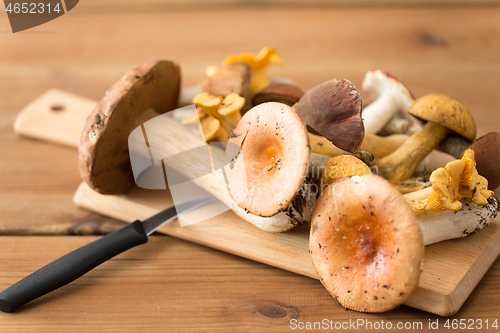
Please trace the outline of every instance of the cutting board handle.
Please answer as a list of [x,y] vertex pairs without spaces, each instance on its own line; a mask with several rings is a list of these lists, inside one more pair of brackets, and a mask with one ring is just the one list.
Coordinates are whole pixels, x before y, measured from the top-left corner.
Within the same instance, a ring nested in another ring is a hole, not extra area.
[[50,89],[21,110],[16,119],[14,125],[14,131],[18,134],[33,138],[73,147],[77,147],[79,143],[82,130],[88,116],[94,108],[97,103],[97,101],[74,94],[56,89]]

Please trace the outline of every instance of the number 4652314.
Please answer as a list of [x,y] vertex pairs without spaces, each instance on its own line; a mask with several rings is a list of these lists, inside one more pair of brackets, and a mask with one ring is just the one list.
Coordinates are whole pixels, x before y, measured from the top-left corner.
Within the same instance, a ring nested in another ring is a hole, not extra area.
[[17,13],[15,14],[21,13],[38,14],[55,12],[60,13],[61,9],[60,10],[60,5],[58,2],[52,9],[50,4],[38,3],[9,3],[5,10],[9,13]]
[[486,329],[491,328],[498,329],[497,318],[493,321],[489,321],[488,319],[482,320],[484,319],[476,319],[478,320],[470,319],[451,319],[453,320],[448,319],[444,325],[445,328],[454,330],[459,329],[465,330],[476,329]]

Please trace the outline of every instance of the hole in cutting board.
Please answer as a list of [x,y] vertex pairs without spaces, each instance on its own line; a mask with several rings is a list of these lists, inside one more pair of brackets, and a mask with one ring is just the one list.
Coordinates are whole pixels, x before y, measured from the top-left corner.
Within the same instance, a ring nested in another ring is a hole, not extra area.
[[53,104],[52,106],[51,104],[50,110],[53,112],[60,112],[65,110],[65,106],[61,104]]

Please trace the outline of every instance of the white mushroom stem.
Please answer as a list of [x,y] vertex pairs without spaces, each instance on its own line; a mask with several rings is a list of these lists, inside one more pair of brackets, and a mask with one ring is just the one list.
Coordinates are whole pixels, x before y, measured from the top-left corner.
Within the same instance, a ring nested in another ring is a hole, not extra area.
[[377,134],[389,121],[395,114],[399,112],[406,117],[413,117],[406,112],[415,99],[409,90],[405,87],[403,83],[388,73],[378,70],[374,70],[367,73],[362,83],[362,88],[372,103],[363,108],[362,116],[364,121],[365,133],[370,134]]
[[490,224],[496,216],[498,212],[498,202],[494,197],[488,198],[488,204],[484,206],[478,205],[467,198],[462,199],[462,209],[457,211],[449,210],[429,215],[423,215],[417,216],[417,221],[421,228],[425,245],[428,245],[451,239],[466,237],[470,234],[480,231]]
[[[207,174],[206,161],[199,153],[185,153],[190,150],[207,144],[189,130],[167,115],[162,115],[144,124],[144,128],[147,134],[151,154],[155,160],[163,159],[167,165],[169,156],[176,155],[175,165],[168,165],[210,193],[236,213],[239,217],[263,230],[271,232],[282,232],[292,228],[303,222],[310,221],[311,214],[317,197],[317,186],[306,182],[290,205],[283,211],[271,217],[262,217],[250,214],[236,204],[229,194],[223,173],[219,170]],[[144,140],[130,139],[138,136],[130,135],[129,141],[129,147],[131,151],[144,151]],[[220,148],[210,145],[211,156],[212,160],[225,161],[225,152]]]

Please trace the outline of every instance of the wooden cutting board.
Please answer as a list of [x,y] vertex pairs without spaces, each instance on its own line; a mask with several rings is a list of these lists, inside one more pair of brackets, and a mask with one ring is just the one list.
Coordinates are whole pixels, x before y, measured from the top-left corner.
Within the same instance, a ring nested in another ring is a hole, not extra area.
[[[423,270],[418,288],[404,304],[412,307],[443,316],[448,316],[457,312],[463,304],[500,253],[500,223],[497,219],[487,229],[466,238],[443,242],[426,247]],[[308,227],[304,226],[284,233],[277,234],[265,232],[242,220],[230,211],[214,218],[182,228],[176,220],[160,228],[160,232],[300,274],[318,279],[311,261],[308,246]],[[96,102],[82,97],[57,90],[50,90],[21,111],[14,126],[17,133],[32,137],[76,147],[85,118],[89,114]],[[90,188],[83,182],[78,188],[74,196],[74,201],[77,206],[98,213],[128,222],[138,219],[144,219],[173,204],[168,190],[145,190],[137,187],[122,195],[101,195]],[[68,127],[69,131],[61,130]]]

